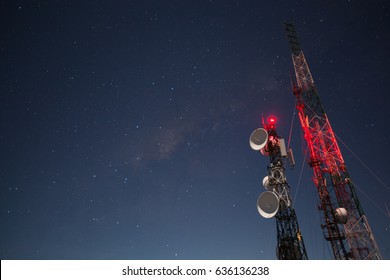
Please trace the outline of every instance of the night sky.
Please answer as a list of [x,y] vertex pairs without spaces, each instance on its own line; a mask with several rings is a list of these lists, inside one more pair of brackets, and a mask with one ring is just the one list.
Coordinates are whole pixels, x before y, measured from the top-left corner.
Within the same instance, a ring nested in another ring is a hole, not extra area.
[[332,259],[330,250],[322,235],[320,217],[317,209],[318,195],[311,179],[312,171],[304,161],[304,142],[297,115],[293,116],[295,99],[291,92],[290,75],[293,70],[290,51],[282,22],[290,18],[295,22],[302,46],[325,109],[335,132],[349,148],[340,143],[344,158],[383,257],[390,260],[390,174],[389,170],[390,66],[390,9],[388,1],[0,1],[0,219],[0,259],[276,259],[276,219],[263,219],[256,210],[257,196],[265,190],[261,184],[269,159],[250,149],[249,138],[252,131],[261,125],[261,116],[276,115],[278,134],[287,140],[293,118],[292,144],[297,164],[293,170],[288,169],[287,176],[309,259]]

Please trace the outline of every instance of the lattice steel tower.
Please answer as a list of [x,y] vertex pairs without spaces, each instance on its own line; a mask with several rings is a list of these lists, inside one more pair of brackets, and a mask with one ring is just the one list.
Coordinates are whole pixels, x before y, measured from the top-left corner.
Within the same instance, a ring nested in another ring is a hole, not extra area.
[[279,138],[275,129],[275,118],[270,117],[267,124],[263,124],[264,128],[259,128],[254,131],[250,138],[250,146],[255,150],[260,151],[264,155],[269,156],[270,162],[268,166],[268,174],[263,180],[263,184],[267,191],[263,192],[259,197],[257,201],[257,207],[260,214],[266,218],[276,217],[277,233],[277,246],[276,250],[277,258],[283,260],[298,260],[307,259],[307,255],[304,243],[289,193],[289,186],[286,178],[284,164],[287,160],[293,163],[292,150],[286,151],[284,139]]
[[296,83],[293,88],[293,92],[297,100],[298,115],[310,155],[309,164],[313,169],[314,173],[313,179],[319,194],[320,203],[318,207],[322,215],[322,227],[325,239],[330,243],[335,259],[381,259],[381,255],[355,190],[353,183],[348,174],[346,166],[327,116],[320,101],[311,73],[300,45],[296,30],[293,23],[288,21],[284,23],[291,49],[296,79]]

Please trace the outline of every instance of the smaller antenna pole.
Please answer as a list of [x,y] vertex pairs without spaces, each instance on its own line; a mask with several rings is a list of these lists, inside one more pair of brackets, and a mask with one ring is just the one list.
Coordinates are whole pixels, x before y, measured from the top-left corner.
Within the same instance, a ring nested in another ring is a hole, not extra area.
[[261,216],[265,218],[276,217],[277,233],[277,258],[283,260],[294,260],[308,259],[302,235],[298,223],[295,211],[293,207],[289,192],[290,186],[288,185],[285,173],[284,163],[288,156],[284,142],[277,134],[275,129],[276,121],[275,117],[270,117],[266,123],[262,118],[264,128],[259,128],[254,131],[250,138],[250,146],[254,149],[269,157],[270,163],[268,166],[268,174],[263,180],[263,184],[266,190],[259,197],[257,201],[257,207]]

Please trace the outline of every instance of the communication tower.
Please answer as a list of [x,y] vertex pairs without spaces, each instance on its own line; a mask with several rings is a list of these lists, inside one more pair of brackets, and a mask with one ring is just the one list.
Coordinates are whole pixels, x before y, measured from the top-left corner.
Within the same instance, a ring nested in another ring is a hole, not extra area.
[[290,188],[287,182],[285,172],[284,163],[288,160],[294,165],[294,161],[291,149],[287,152],[284,139],[279,138],[275,129],[276,119],[271,116],[266,124],[263,123],[264,128],[258,128],[250,135],[250,145],[252,149],[259,151],[264,155],[269,156],[270,162],[268,166],[268,174],[263,180],[263,184],[266,190],[259,197],[257,201],[257,208],[261,216],[265,218],[276,217],[277,233],[277,245],[276,252],[278,259],[285,260],[293,260],[308,259],[304,243],[289,193]]
[[308,65],[304,55],[293,23],[287,20],[284,24],[291,50],[296,79],[296,83],[293,87],[293,93],[297,100],[297,109],[299,118],[307,144],[310,157],[308,162],[314,173],[313,180],[318,192],[320,201],[318,208],[322,214],[322,227],[325,239],[330,243],[335,259],[381,259],[381,255],[355,190],[354,185],[349,175],[333,131],[322,105]]

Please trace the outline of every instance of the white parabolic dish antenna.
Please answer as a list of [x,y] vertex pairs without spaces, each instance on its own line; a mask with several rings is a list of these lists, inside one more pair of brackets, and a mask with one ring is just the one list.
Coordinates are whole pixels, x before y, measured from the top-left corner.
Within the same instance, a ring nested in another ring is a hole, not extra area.
[[270,191],[265,191],[267,192],[263,192],[258,198],[257,201],[257,207],[258,211],[262,217],[267,218],[271,218],[275,216],[278,211],[279,205],[279,199],[277,195],[274,192]]
[[274,188],[271,186],[270,187],[269,176],[266,176],[264,177],[262,182],[265,189],[269,191],[270,191]]
[[255,150],[260,150],[267,144],[268,138],[268,134],[266,130],[262,128],[259,128],[255,130],[251,134],[249,142],[252,149]]
[[337,222],[341,224],[346,224],[348,219],[348,213],[346,209],[344,208],[337,208],[335,211],[335,217]]

